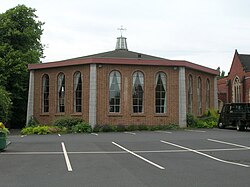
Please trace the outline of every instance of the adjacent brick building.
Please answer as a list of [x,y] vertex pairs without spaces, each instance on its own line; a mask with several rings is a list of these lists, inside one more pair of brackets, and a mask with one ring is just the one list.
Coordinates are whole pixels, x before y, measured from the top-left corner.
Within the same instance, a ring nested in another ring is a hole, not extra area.
[[97,124],[142,124],[152,125],[174,123],[178,124],[182,127],[186,127],[186,117],[187,111],[196,115],[200,115],[210,108],[217,108],[218,103],[217,92],[217,79],[218,71],[186,61],[180,60],[170,60],[127,50],[126,38],[121,36],[117,38],[116,50],[62,61],[29,65],[30,75],[29,100],[28,104],[27,123],[32,115],[41,123],[46,124],[50,124],[53,119],[62,116],[69,116],[80,117],[94,126]]
[[237,50],[235,50],[235,52],[231,66],[228,76],[225,77],[218,80],[218,95],[219,103],[220,107],[221,107],[223,103],[240,102],[250,102],[250,55],[244,54],[239,54]]

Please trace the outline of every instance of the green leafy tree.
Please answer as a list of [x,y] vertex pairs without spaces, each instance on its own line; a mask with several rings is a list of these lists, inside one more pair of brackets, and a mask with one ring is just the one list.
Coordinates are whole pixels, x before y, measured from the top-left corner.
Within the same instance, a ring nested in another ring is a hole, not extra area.
[[25,125],[25,121],[26,113],[28,92],[29,74],[27,67],[27,64],[40,63],[40,60],[43,56],[43,46],[41,42],[41,36],[43,32],[42,27],[43,23],[36,18],[38,18],[35,13],[36,11],[35,9],[29,8],[24,5],[20,5],[8,10],[4,13],[0,14],[0,86],[3,86],[7,92],[11,93],[10,97],[13,103],[12,112],[10,123],[11,127],[21,127]]
[[5,122],[7,121],[9,116],[10,116],[11,102],[10,95],[4,88],[0,87],[0,122]]

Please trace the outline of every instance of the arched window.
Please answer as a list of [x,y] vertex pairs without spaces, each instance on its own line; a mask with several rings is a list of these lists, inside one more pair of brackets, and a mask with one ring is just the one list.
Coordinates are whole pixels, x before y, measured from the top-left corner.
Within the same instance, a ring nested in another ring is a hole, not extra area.
[[80,72],[76,72],[74,75],[74,112],[82,112],[82,77]]
[[42,112],[47,113],[45,112],[49,112],[49,77],[46,73],[42,78]]
[[210,82],[208,78],[206,81],[206,109],[207,111],[210,107]]
[[143,111],[144,106],[143,105],[144,89],[144,77],[142,72],[138,71],[135,71],[133,75],[133,91],[132,95],[133,101],[133,113],[142,113]]
[[197,97],[198,101],[197,99],[198,103],[197,101],[198,105],[197,104],[198,107],[198,115],[201,115],[202,113],[202,81],[200,77],[198,79],[197,93]]
[[112,71],[109,76],[109,112],[115,113],[119,113],[120,111],[120,101],[121,83],[121,76],[119,72],[117,71]]
[[191,113],[189,114],[193,113],[193,80],[192,75],[189,75],[188,82],[188,113]]
[[241,86],[239,77],[236,77],[233,83],[233,102],[241,102]]
[[65,75],[62,73],[61,72],[58,76],[57,83],[57,96],[58,100],[57,109],[58,112],[65,112],[65,90],[66,92],[65,87]]
[[167,81],[166,74],[161,72],[159,73],[157,73],[155,81],[156,81],[155,88],[155,112],[158,113],[166,113],[166,104],[167,98],[166,100],[167,90]]

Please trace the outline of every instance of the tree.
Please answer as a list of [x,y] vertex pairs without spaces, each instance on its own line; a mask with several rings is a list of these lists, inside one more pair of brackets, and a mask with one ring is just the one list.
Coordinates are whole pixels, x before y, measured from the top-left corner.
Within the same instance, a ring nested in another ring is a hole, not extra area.
[[41,36],[43,32],[42,27],[43,23],[36,18],[39,18],[35,15],[36,9],[29,8],[24,5],[20,5],[8,10],[4,13],[0,14],[0,86],[4,87],[7,92],[11,93],[10,97],[13,103],[11,120],[9,122],[12,127],[21,127],[25,125],[27,102],[28,93],[29,73],[27,68],[27,64],[40,63],[40,58],[43,58],[43,51],[44,47],[41,43]]
[[12,105],[10,97],[10,95],[4,88],[0,87],[0,122],[5,122],[7,121],[10,114],[11,105]]
[[225,76],[225,71],[223,69],[221,72],[220,67],[218,67],[217,70],[218,72],[219,70],[220,74],[218,78],[221,79],[219,78],[224,78]]

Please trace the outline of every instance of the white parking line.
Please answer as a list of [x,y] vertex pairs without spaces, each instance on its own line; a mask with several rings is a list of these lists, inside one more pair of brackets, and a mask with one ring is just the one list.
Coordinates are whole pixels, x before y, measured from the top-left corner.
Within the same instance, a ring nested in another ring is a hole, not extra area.
[[190,130],[186,129],[185,131],[192,132],[196,132],[205,133],[207,131],[196,130],[192,130],[188,129]]
[[162,133],[171,134],[173,132],[165,131],[156,131],[154,132]]
[[188,148],[183,146],[179,145],[169,142],[161,140],[161,142],[167,144],[183,149],[193,152],[197,154],[202,155],[211,159],[221,162],[234,165],[245,167],[250,167],[249,165],[242,164],[228,161],[220,159],[204,153]]
[[113,144],[125,151],[137,157],[138,158],[139,158],[144,161],[160,169],[164,170],[165,168],[147,159],[129,150],[118,144],[114,142],[111,143]]
[[91,135],[98,136],[98,134],[96,133],[91,133]]
[[136,135],[136,133],[130,132],[123,132],[126,134]]
[[232,145],[238,147],[245,148],[246,149],[250,149],[250,147],[249,147],[242,145],[232,143],[228,142],[221,141],[219,140],[212,139],[208,139],[206,140],[211,141],[223,144]]
[[[51,152],[47,151],[49,152],[0,152],[0,155],[59,155],[64,153],[62,152]],[[124,151],[79,151],[77,152],[67,152],[68,155],[73,154],[128,154],[128,152]],[[135,153],[173,153],[190,152],[189,150],[177,149],[179,150],[148,150],[132,151]],[[212,152],[229,151],[240,151],[249,150],[245,148],[226,148],[224,149],[200,149],[195,151],[205,152],[209,152],[214,151]]]
[[68,170],[68,171],[72,171],[72,169],[70,161],[67,153],[66,148],[64,144],[64,142],[61,142],[62,147],[65,159]]

